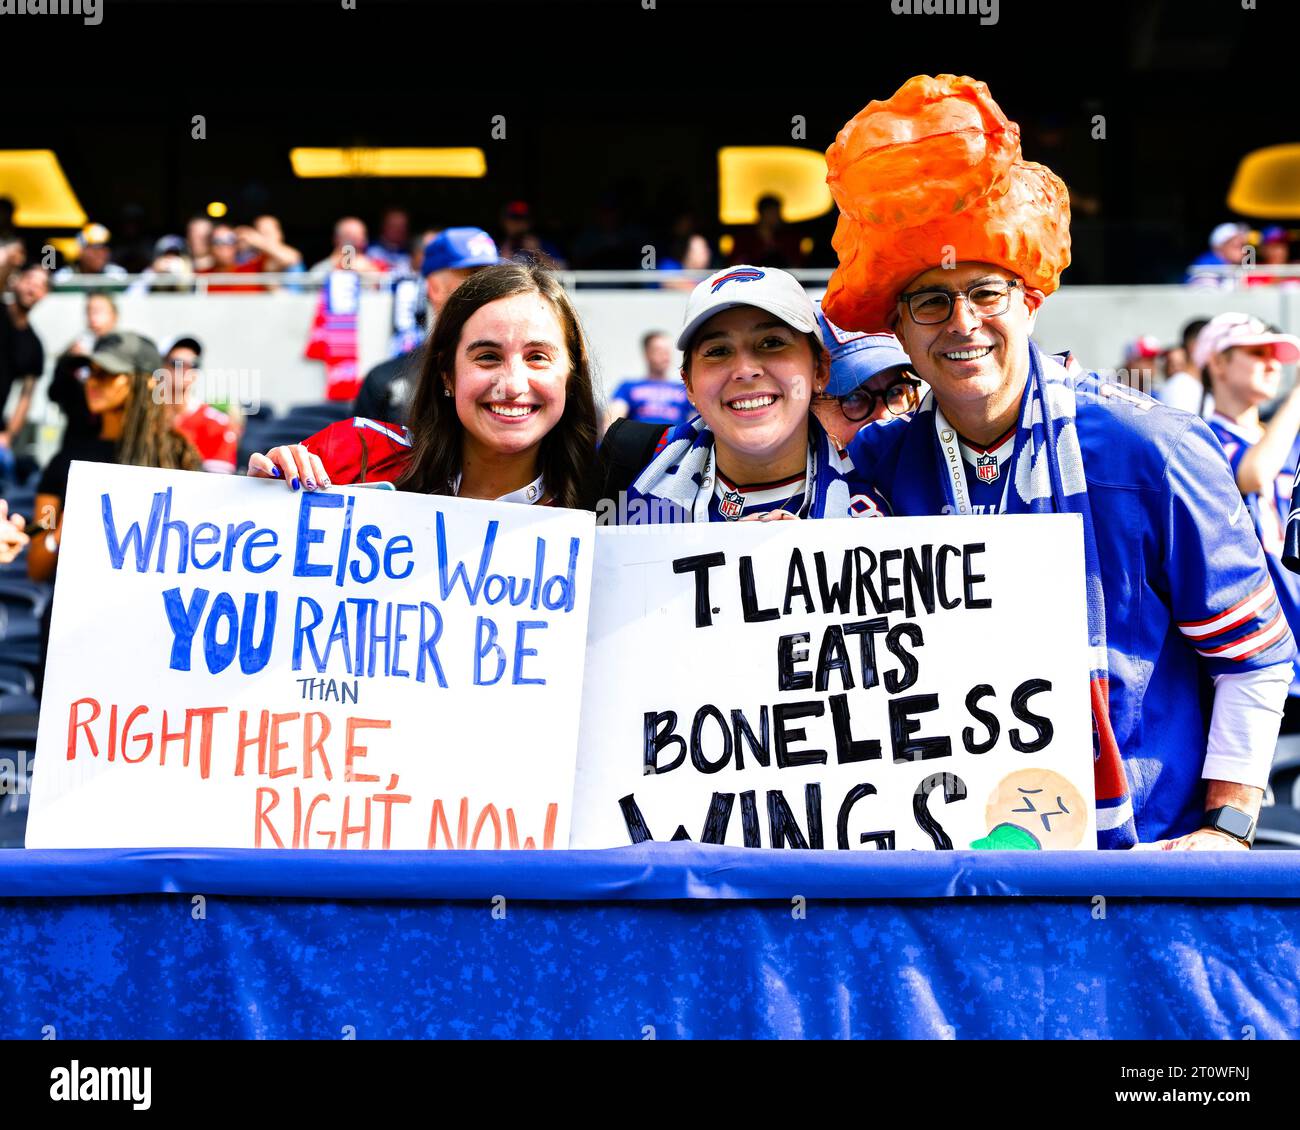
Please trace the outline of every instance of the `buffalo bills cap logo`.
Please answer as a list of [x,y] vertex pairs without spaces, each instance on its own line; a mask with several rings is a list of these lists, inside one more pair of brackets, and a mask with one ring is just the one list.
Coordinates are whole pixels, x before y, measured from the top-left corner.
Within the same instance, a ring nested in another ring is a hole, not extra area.
[[466,250],[473,257],[494,257],[498,255],[498,249],[490,235],[480,230],[467,241]]
[[711,288],[711,293],[715,293],[726,284],[733,281],[739,282],[756,281],[766,276],[764,271],[752,268],[733,270],[717,279]]

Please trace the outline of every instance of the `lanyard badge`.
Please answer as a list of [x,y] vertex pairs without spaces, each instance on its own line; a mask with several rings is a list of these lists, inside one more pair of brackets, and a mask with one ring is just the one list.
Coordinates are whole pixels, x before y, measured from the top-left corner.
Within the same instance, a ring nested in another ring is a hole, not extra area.
[[936,404],[934,411],[935,425],[943,461],[943,474],[946,492],[952,512],[964,515],[972,513],[963,459],[957,434],[949,424]]
[[[942,457],[944,483],[949,505],[949,512],[969,516],[974,512],[967,480],[965,461],[961,448],[961,440],[936,403],[934,410],[935,426]],[[1000,468],[996,453],[988,452],[977,457],[975,470],[977,478],[983,483],[993,483],[1000,477]],[[1002,495],[997,512],[1004,512],[1006,508],[1007,490],[1011,475],[1004,480]]]

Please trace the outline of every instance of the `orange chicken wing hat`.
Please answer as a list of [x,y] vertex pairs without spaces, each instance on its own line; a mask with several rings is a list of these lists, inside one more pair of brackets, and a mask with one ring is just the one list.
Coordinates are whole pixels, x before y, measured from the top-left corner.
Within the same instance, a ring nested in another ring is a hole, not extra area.
[[1069,202],[1066,185],[1045,166],[1022,160],[1019,127],[1007,119],[982,82],[963,76],[913,76],[889,100],[872,102],[847,123],[827,152],[828,184],[841,213],[833,240],[840,261],[821,304],[828,318],[845,330],[873,333],[891,329],[896,319],[898,295],[913,278],[933,267],[967,261],[992,263],[1017,273],[1029,288],[1049,294],[1057,290],[1061,273],[1070,263]]

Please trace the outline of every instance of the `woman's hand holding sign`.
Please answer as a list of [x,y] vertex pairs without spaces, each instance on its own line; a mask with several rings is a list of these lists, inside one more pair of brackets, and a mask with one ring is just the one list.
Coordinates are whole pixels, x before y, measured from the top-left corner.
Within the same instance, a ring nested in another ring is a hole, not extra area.
[[332,484],[328,474],[320,458],[312,453],[302,444],[278,446],[265,454],[257,453],[250,455],[248,467],[248,477],[281,478],[291,490],[305,489],[310,491],[329,488]]

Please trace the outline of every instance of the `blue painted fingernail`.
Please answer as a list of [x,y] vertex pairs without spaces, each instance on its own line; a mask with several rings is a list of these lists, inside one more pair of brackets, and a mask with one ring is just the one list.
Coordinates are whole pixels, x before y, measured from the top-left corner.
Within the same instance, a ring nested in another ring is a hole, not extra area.
[[272,477],[281,478],[282,474],[281,470],[277,467],[273,467],[271,473]]
[[316,485],[313,480],[309,479],[305,479],[305,487],[310,490],[316,490]]
[[291,489],[296,491],[296,490],[300,489],[300,481],[298,477],[294,477],[291,482]]

